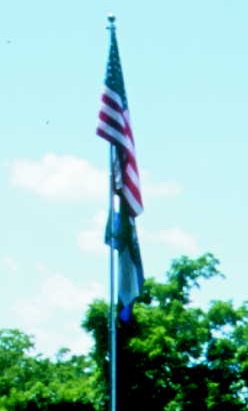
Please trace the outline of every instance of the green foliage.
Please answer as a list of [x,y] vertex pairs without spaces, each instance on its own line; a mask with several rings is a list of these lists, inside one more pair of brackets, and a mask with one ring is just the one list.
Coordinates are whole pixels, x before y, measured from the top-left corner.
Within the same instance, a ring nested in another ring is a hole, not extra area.
[[[191,290],[212,277],[221,275],[218,270],[218,262],[212,254],[206,254],[196,259],[191,259],[184,256],[172,262],[172,266],[166,274],[166,280],[163,284],[149,278],[145,283],[143,296],[134,305],[132,324],[124,325],[119,321],[117,328],[118,411],[192,411],[244,411],[248,409],[248,302],[243,303],[240,307],[235,307],[232,301],[213,301],[206,311],[191,306]],[[107,411],[109,402],[108,305],[103,301],[98,300],[90,305],[82,325],[92,335],[94,342],[93,348],[87,357],[72,355],[66,347],[59,348],[54,361],[39,355],[30,355],[34,346],[32,337],[26,335],[18,330],[0,330],[0,411]]]
[[[167,280],[163,285],[152,279],[146,280],[143,297],[134,306],[134,322],[128,326],[118,323],[118,332],[118,411],[147,411],[153,409],[157,411],[208,411],[246,411],[248,406],[247,396],[248,374],[248,316],[247,303],[236,309],[231,302],[216,301],[212,302],[208,311],[190,306],[190,294],[193,287],[199,287],[200,282],[216,276],[223,276],[218,269],[218,261],[212,254],[206,254],[196,259],[191,259],[185,256],[173,262],[171,268],[167,273]],[[107,410],[108,398],[107,388],[108,378],[107,327],[108,309],[105,303],[97,301],[89,309],[84,325],[95,337],[95,345],[92,355],[97,364],[95,378],[102,401],[97,410]]]
[[106,409],[107,406],[108,396],[109,358],[108,353],[108,306],[103,300],[97,300],[92,304],[90,305],[82,325],[89,333],[91,333],[94,339],[94,348],[91,353],[91,357],[96,365],[94,372],[88,382],[90,389],[90,398],[94,405],[96,411],[101,411]]
[[1,364],[0,387],[0,408],[5,411],[44,410],[50,411],[58,409],[74,409],[92,411],[93,407],[90,404],[88,392],[88,371],[91,366],[90,362],[82,356],[71,356],[67,359],[64,357],[69,354],[67,349],[60,349],[57,355],[57,363],[40,356],[30,356],[29,352],[33,345],[32,338],[17,330],[5,330],[0,330],[0,360]]

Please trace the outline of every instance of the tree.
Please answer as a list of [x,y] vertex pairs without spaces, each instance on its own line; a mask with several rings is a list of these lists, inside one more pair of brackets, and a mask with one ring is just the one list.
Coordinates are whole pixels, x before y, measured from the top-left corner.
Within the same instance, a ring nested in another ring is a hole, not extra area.
[[[248,302],[244,302],[240,307],[235,307],[231,301],[212,301],[207,310],[193,307],[190,300],[192,288],[199,286],[202,279],[209,279],[220,274],[218,267],[219,262],[209,253],[195,259],[182,257],[172,262],[163,284],[149,278],[145,283],[143,296],[134,304],[133,321],[127,325],[119,322],[117,327],[118,403],[118,411],[147,411],[153,409],[157,411],[244,411],[248,409]],[[31,355],[34,347],[33,338],[18,330],[0,329],[0,411],[107,411],[109,400],[108,386],[109,372],[108,333],[108,306],[104,301],[98,300],[90,305],[83,323],[84,328],[92,334],[94,341],[94,346],[88,356],[74,355],[65,347],[59,349],[53,361],[41,355]]]
[[[220,274],[218,267],[219,261],[210,254],[206,254],[196,259],[182,257],[172,262],[171,267],[167,274],[167,281],[163,284],[152,279],[146,280],[143,297],[134,305],[134,320],[129,326],[118,323],[118,411],[136,411],[138,406],[139,411],[194,411],[198,409],[202,411],[243,411],[247,409],[248,361],[248,306],[245,302],[241,307],[235,308],[231,302],[213,301],[207,311],[192,307],[190,303],[190,293],[193,287],[199,287],[200,279],[209,279]],[[101,398],[101,402],[95,405],[96,410],[107,411],[108,397],[108,365],[107,338],[108,308],[104,302],[98,301],[90,306],[83,325],[95,338],[95,346],[91,354],[97,365],[94,376],[94,384],[98,387],[95,397]]]
[[13,330],[5,329],[0,331],[0,365],[1,369],[0,380],[0,411],[36,411],[40,410],[49,411],[61,411],[70,409],[76,411],[93,411],[93,407],[90,400],[90,394],[88,386],[88,381],[91,365],[89,361],[83,356],[68,355],[68,349],[62,347],[57,354],[57,361],[52,361],[39,355],[31,356],[30,351],[34,346],[32,338],[18,330]]

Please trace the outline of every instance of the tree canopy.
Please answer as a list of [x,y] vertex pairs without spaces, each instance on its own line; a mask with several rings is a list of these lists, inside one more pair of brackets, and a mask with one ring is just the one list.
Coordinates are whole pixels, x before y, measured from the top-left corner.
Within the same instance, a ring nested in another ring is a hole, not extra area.
[[[135,304],[133,322],[128,326],[118,323],[118,411],[136,410],[145,411],[153,409],[157,411],[181,411],[208,410],[215,411],[248,410],[248,305],[247,301],[236,309],[231,301],[212,301],[208,310],[204,311],[191,305],[190,294],[193,287],[199,287],[200,279],[208,279],[221,274],[218,269],[219,262],[212,254],[206,254],[196,259],[191,259],[184,256],[174,261],[166,275],[166,283],[159,283],[153,279],[146,280],[143,297]],[[105,408],[98,407],[99,411],[106,408],[108,400],[106,374],[108,359],[106,346],[107,336],[107,306],[99,300],[90,306],[84,325],[95,336],[95,346],[92,354],[98,365],[98,386],[103,390],[101,394],[105,399]],[[101,333],[101,340],[96,337]]]
[[[117,325],[118,403],[118,411],[147,411],[153,409],[157,411],[244,411],[248,409],[248,301],[237,307],[230,301],[212,301],[206,310],[191,305],[191,292],[194,287],[198,287],[202,279],[208,280],[215,276],[220,276],[218,260],[212,254],[206,254],[194,259],[184,256],[173,261],[163,283],[157,281],[153,278],[146,280],[142,297],[134,304],[132,322],[127,325],[119,321]],[[94,346],[87,356],[71,354],[67,348],[60,348],[54,360],[32,353],[34,346],[33,338],[18,330],[0,329],[0,411],[61,411],[65,410],[86,411],[107,411],[109,400],[108,386],[109,372],[108,337],[108,304],[101,300],[95,300],[89,307],[81,326],[93,336]]]
[[40,355],[31,355],[30,350],[35,347],[31,337],[16,329],[1,329],[0,334],[0,411],[17,411],[28,410],[32,411],[45,410],[54,411],[66,409],[92,411],[94,409],[90,402],[87,392],[86,382],[88,378],[91,366],[90,362],[82,356],[71,355],[69,359],[64,359],[68,349],[61,348],[57,354],[57,358],[55,362]]

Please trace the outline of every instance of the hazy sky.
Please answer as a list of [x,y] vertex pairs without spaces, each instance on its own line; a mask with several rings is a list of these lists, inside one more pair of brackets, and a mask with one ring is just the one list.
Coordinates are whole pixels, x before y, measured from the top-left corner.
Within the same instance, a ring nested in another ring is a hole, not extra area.
[[247,185],[248,119],[248,28],[247,24],[248,4],[246,0],[175,1],[114,1],[2,0],[0,18],[0,133],[1,139],[0,172],[1,205],[0,228],[0,327],[16,327],[35,335],[38,350],[50,355],[62,346],[68,346],[75,352],[85,352],[90,344],[79,326],[87,306],[95,297],[108,296],[108,251],[102,241],[108,203],[108,144],[95,135],[99,107],[108,51],[108,33],[105,29],[107,12],[111,11],[117,15],[118,38],[141,174],[145,211],[137,220],[146,276],[155,276],[162,281],[171,260],[183,254],[195,256],[211,250],[221,262],[221,269],[226,275],[226,280],[214,280],[202,286],[202,292],[194,294],[194,303],[203,305],[215,298],[232,299],[238,304],[247,298],[247,218],[248,190]]

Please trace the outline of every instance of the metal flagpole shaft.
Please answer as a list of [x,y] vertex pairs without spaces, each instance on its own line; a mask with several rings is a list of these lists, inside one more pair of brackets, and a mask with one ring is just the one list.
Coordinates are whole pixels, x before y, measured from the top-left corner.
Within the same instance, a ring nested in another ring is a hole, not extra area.
[[[115,150],[115,146],[112,144],[110,144],[110,203],[111,235],[110,258],[110,309],[109,328],[110,338],[109,336],[110,344],[110,411],[116,411],[117,393],[117,363],[116,359],[117,355],[116,332],[116,306],[115,302],[116,288],[115,261],[115,254],[113,234],[115,229],[114,224],[115,213],[114,190],[114,172]],[[110,13],[108,16],[109,26],[108,28],[112,33],[115,29],[115,17]]]
[[116,387],[117,383],[116,378],[116,320],[115,297],[115,284],[116,280],[115,275],[115,266],[113,237],[114,229],[114,211],[115,213],[114,204],[114,172],[113,167],[115,154],[114,153],[115,148],[114,148],[113,144],[110,144],[110,209],[111,235],[110,258],[110,316],[109,320],[110,326],[109,330],[110,334],[110,398],[110,411],[116,411]]

